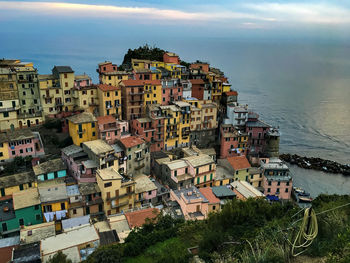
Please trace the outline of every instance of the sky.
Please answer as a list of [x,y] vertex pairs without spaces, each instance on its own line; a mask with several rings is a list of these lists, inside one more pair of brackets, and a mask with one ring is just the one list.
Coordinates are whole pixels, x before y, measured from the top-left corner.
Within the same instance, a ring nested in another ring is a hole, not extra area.
[[273,1],[255,0],[167,0],[135,0],[131,1],[123,0],[64,0],[50,1],[46,0],[28,1],[0,1],[0,57],[16,57],[33,59],[39,53],[48,57],[60,54],[64,54],[73,57],[82,54],[96,55],[98,59],[109,52],[124,54],[126,47],[135,48],[140,45],[146,43],[153,45],[175,43],[180,47],[182,39],[187,46],[192,38],[198,46],[205,45],[206,41],[229,39],[256,41],[270,40],[274,41],[282,39],[287,40],[340,41],[347,42],[350,38],[350,1],[344,0],[312,0],[308,1],[294,0]]

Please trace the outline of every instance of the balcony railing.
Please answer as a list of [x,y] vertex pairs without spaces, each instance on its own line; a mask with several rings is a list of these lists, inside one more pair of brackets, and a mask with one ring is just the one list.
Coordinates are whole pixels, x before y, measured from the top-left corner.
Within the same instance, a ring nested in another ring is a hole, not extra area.
[[0,112],[9,112],[18,110],[20,108],[19,105],[18,106],[6,108],[0,108]]
[[77,131],[78,134],[82,134],[86,132],[86,129],[85,129],[80,130],[82,131],[78,130]]

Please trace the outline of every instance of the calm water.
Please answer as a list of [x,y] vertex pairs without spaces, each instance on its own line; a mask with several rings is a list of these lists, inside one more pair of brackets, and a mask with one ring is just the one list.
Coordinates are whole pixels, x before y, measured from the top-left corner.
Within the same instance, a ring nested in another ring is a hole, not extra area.
[[[281,152],[297,153],[302,155],[315,156],[350,164],[350,44],[344,43],[320,43],[308,41],[304,43],[293,41],[261,41],[247,40],[243,41],[228,39],[181,39],[177,37],[172,39],[157,39],[149,43],[180,54],[182,59],[189,62],[198,59],[210,62],[212,66],[221,68],[229,78],[234,89],[238,90],[240,102],[246,104],[259,113],[262,119],[271,124],[280,127],[281,133]],[[76,40],[47,43],[32,48],[16,48],[16,44],[3,48],[5,57],[16,57],[34,62],[41,74],[49,73],[53,65],[70,65],[79,74],[85,72],[89,74],[97,81],[96,64],[107,59],[120,64],[126,51],[129,47],[133,48],[145,43],[145,40],[131,38],[102,43],[93,39],[86,41]],[[335,193],[350,193],[350,180],[344,177],[331,175],[292,167],[296,185],[303,187],[315,196],[322,192]]]

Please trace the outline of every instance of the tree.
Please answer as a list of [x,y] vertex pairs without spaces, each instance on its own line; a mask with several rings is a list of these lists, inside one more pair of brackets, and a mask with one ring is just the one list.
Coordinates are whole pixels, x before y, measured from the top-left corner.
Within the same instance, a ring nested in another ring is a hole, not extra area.
[[62,251],[58,251],[52,258],[51,256],[47,262],[48,263],[71,263],[73,262],[69,259],[67,259],[67,255],[65,255]]

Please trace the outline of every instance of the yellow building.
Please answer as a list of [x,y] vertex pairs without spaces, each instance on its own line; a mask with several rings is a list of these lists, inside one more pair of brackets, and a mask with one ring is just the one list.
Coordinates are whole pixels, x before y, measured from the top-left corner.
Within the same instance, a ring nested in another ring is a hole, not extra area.
[[5,161],[9,159],[9,148],[7,136],[3,134],[0,134],[0,162],[1,162]]
[[30,188],[34,188],[37,187],[37,182],[36,184],[35,176],[33,172],[22,172],[24,173],[20,173],[6,176],[0,177],[0,196],[6,196],[11,195],[14,193],[22,191]]
[[145,69],[149,69],[152,62],[153,61],[148,60],[136,59],[131,59],[131,65],[133,70]]
[[190,135],[191,115],[191,106],[189,103],[182,101],[177,101],[173,103],[180,109],[179,115],[180,113],[179,128],[179,145],[183,147],[189,146],[190,139]]
[[69,199],[67,193],[66,185],[63,179],[59,178],[59,179],[41,182],[38,187],[44,222],[50,222],[55,221],[56,231],[62,230],[61,220],[62,220],[68,217]]
[[135,183],[133,180],[122,177],[114,168],[110,167],[110,168],[101,169],[97,170],[96,177],[98,185],[101,191],[101,196],[104,202],[104,211],[107,216],[113,214],[119,213],[124,210],[133,209],[135,202]]
[[61,111],[63,104],[64,99],[63,96],[63,91],[61,88],[59,80],[52,75],[40,75],[38,76],[39,80],[40,96],[41,104],[43,108],[43,111],[44,117],[53,117]]
[[160,106],[161,112],[162,110],[162,115],[165,116],[164,125],[164,149],[167,150],[171,150],[171,149],[179,147],[180,124],[180,109],[174,105],[167,105],[165,106]]
[[86,112],[85,112],[75,115],[74,115],[68,118],[69,124],[69,133],[72,138],[74,144],[78,146],[81,146],[83,142],[91,141],[92,140],[96,140],[98,136],[97,125],[97,120],[93,115],[93,114]]
[[58,105],[59,111],[73,111],[74,106],[73,93],[74,83],[75,79],[74,72],[69,66],[55,66],[52,71],[54,77],[59,80],[59,84],[62,92],[63,104],[61,107],[59,103]]
[[78,87],[73,88],[73,95],[75,107],[74,109],[79,110],[83,110],[94,114],[98,114],[99,107],[99,103],[98,92],[97,86],[93,85],[90,86]]
[[127,80],[132,78],[132,74],[131,72],[121,71],[113,71],[111,72],[100,72],[99,76],[101,85],[102,84],[105,84],[114,86],[118,86],[123,80]]
[[250,177],[249,171],[251,168],[251,166],[247,158],[243,155],[244,156],[240,156],[228,157],[227,159],[233,169],[234,176],[234,180],[245,181],[249,182],[249,175]]
[[147,105],[152,104],[161,104],[162,98],[162,93],[161,95],[162,89],[162,85],[160,80],[145,80],[144,83],[144,98],[143,105],[144,107],[143,112],[146,112],[146,109]]
[[121,121],[122,117],[121,97],[122,93],[120,87],[104,84],[99,84],[97,90],[98,94],[99,106],[99,115],[102,116],[112,115]]
[[231,91],[231,84],[230,84],[226,82],[222,83],[222,93],[228,92]]
[[262,187],[263,175],[263,171],[256,167],[253,167],[249,169],[249,176],[248,181],[253,187],[257,188],[261,188]]
[[173,63],[165,63],[164,68],[168,70],[170,73],[170,77],[174,79],[181,79],[181,66],[178,65]]

